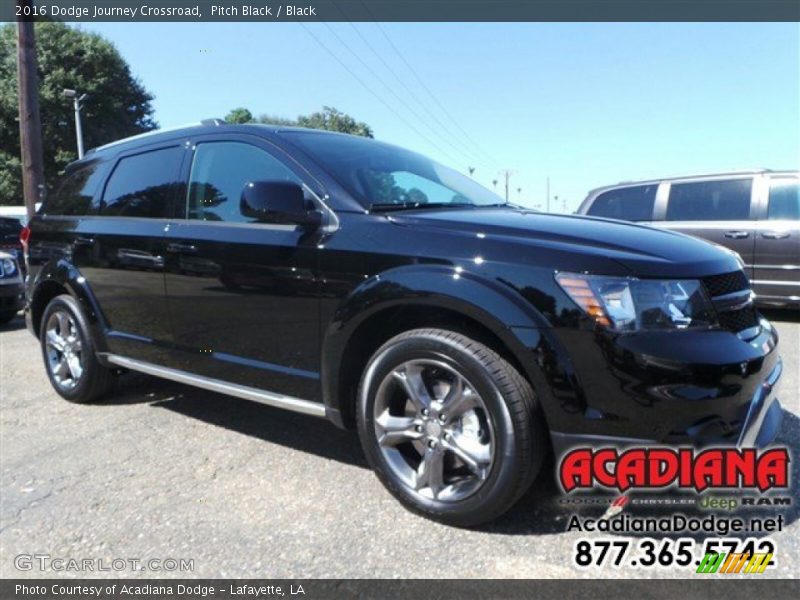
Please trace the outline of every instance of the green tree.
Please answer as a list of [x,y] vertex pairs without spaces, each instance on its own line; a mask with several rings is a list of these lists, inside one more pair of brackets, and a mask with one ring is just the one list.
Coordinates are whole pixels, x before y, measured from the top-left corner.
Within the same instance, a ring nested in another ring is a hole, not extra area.
[[[64,87],[88,94],[82,113],[84,144],[87,149],[156,128],[153,118],[152,96],[132,74],[128,65],[113,45],[101,36],[59,23],[39,22],[36,26],[40,104],[44,153],[44,173],[48,190],[52,191],[64,166],[77,158],[72,101],[62,96]],[[14,23],[0,27],[0,204],[21,204],[22,200],[17,93],[16,55],[16,33]]]
[[231,110],[225,118],[225,121],[229,123],[240,124],[244,124],[254,122],[253,114],[246,108],[239,107]]
[[362,136],[371,138],[374,137],[371,129],[366,123],[358,122],[351,116],[341,112],[332,107],[324,106],[322,111],[313,113],[307,116],[299,116],[297,120],[298,125],[302,127],[332,131]]
[[284,126],[294,126],[332,131],[362,136],[370,138],[374,137],[372,130],[366,123],[357,121],[351,116],[338,110],[334,107],[324,106],[322,110],[308,115],[300,115],[294,120],[266,114],[260,116],[256,119],[248,109],[239,107],[230,111],[225,120],[232,123],[257,123]]

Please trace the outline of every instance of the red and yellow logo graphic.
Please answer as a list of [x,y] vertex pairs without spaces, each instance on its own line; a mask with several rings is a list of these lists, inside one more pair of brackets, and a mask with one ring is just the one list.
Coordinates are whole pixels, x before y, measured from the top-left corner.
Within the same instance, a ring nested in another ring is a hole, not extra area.
[[736,574],[740,573],[749,574],[760,574],[764,572],[773,557],[773,553],[755,553],[751,554],[747,552],[741,553],[717,553],[711,552],[706,554],[700,564],[697,568],[696,573],[705,574],[722,573],[720,574]]

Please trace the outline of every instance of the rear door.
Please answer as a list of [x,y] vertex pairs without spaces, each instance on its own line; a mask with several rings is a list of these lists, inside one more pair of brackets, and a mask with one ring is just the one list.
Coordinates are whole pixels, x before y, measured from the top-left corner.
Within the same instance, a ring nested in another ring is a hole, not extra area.
[[762,205],[756,232],[753,284],[760,300],[779,303],[790,302],[800,302],[800,178],[796,176],[775,176],[764,180],[768,183],[767,202]]
[[127,152],[119,156],[111,166],[111,172],[95,203],[93,213],[81,220],[80,229],[74,239],[74,261],[88,281],[110,329],[107,335],[110,352],[153,362],[162,362],[163,347],[171,342],[171,331],[166,305],[164,278],[165,228],[171,215],[173,198],[181,186],[179,181],[181,163],[187,151],[177,142]]
[[745,263],[747,276],[752,278],[752,270],[755,239],[755,204],[753,200],[753,176],[742,177],[683,181],[674,181],[669,184],[666,208],[660,226],[672,230],[699,237],[737,252]]

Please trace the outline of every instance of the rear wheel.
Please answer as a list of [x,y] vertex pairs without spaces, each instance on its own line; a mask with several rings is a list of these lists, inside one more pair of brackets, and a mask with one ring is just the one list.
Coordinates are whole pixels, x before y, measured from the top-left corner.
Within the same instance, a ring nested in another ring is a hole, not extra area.
[[40,341],[44,360],[48,376],[53,387],[63,398],[75,403],[87,403],[98,399],[110,391],[113,386],[115,378],[111,371],[99,363],[96,357],[94,348],[85,318],[77,302],[70,295],[60,295],[51,300],[44,311],[40,333]]
[[434,329],[417,329],[394,337],[381,347],[370,360],[361,382],[358,415],[359,434],[368,460],[387,489],[410,509],[432,519],[459,526],[473,526],[490,520],[506,511],[528,488],[538,472],[545,453],[545,437],[542,419],[536,410],[531,386],[513,367],[489,347],[458,333]]

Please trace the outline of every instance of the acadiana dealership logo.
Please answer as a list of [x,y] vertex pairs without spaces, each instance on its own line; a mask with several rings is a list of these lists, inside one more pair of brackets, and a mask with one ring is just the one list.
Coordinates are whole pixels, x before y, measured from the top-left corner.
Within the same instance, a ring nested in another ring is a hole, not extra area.
[[568,493],[580,488],[610,488],[623,493],[630,489],[654,489],[675,486],[700,492],[709,489],[725,488],[732,489],[757,489],[763,493],[771,488],[788,488],[790,459],[787,448],[772,448],[759,452],[754,448],[696,448],[634,448],[621,451],[615,448],[577,448],[566,453],[561,460],[559,470],[559,479],[564,491]]

